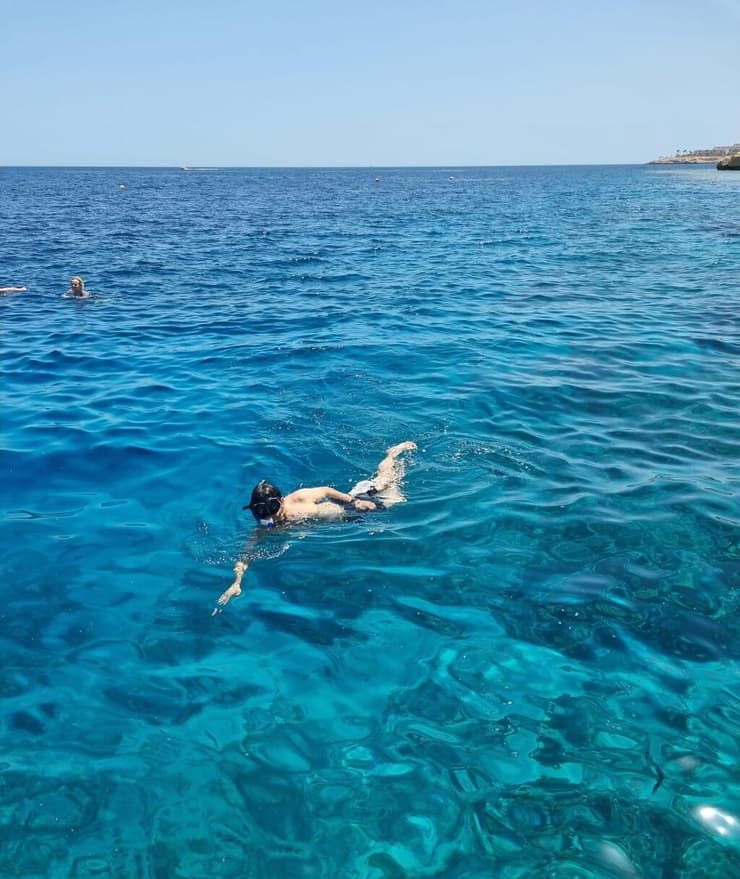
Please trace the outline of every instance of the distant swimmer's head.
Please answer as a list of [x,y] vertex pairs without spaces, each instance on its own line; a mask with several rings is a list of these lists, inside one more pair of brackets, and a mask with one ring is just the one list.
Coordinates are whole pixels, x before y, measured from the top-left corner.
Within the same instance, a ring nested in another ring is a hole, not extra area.
[[78,276],[73,276],[70,280],[70,289],[73,295],[78,296],[84,296],[86,292],[84,288],[84,282],[82,278]]
[[250,503],[242,509],[249,509],[262,527],[273,528],[278,520],[279,522],[282,505],[282,492],[275,486],[263,480],[253,490]]

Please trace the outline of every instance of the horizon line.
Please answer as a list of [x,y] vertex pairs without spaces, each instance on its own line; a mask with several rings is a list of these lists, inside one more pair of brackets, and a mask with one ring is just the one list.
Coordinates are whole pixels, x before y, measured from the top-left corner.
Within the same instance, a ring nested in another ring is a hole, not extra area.
[[[195,165],[181,164],[105,164],[101,163],[89,164],[50,164],[40,163],[18,164],[1,164],[0,169],[20,168],[99,169],[127,168],[134,169],[209,170],[351,170],[398,169],[485,168],[544,167],[589,167],[638,166],[650,164],[669,164],[652,160],[625,162],[574,162],[552,163],[531,163],[467,164],[457,163],[423,164],[389,164],[287,165],[239,165],[199,164]],[[706,163],[686,162],[681,164],[712,164]]]

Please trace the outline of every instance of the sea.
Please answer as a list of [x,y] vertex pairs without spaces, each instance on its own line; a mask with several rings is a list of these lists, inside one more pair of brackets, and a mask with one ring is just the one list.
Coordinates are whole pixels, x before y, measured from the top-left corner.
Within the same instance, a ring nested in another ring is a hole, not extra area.
[[[0,877],[55,879],[731,879],[740,873],[740,179],[707,166],[354,168],[0,168],[0,284],[29,288],[0,298],[2,341],[2,552],[0,598]],[[390,445],[408,440],[401,504],[363,517],[265,532],[250,549],[255,524],[243,506],[263,477],[287,491],[326,484],[344,491],[372,473]],[[213,614],[243,552],[251,559],[241,595]],[[90,298],[64,298],[71,275],[83,276]]]

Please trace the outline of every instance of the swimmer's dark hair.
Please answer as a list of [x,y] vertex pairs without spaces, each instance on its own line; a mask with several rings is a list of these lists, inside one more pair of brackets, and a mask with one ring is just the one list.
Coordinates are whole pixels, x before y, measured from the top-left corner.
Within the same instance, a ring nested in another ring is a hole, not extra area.
[[258,504],[262,504],[272,499],[282,499],[282,493],[280,489],[264,480],[261,480],[254,488],[251,495],[250,503],[242,508],[249,509],[254,513],[254,507]]

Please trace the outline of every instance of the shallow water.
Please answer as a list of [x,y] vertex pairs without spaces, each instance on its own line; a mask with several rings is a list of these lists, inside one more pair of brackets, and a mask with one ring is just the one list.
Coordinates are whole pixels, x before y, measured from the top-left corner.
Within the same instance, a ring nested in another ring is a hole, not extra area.
[[[333,170],[2,169],[0,284],[28,284],[30,292],[1,298],[3,338],[3,521],[0,761],[0,875],[11,877],[270,877],[577,879],[727,877],[740,874],[740,625],[739,460],[740,176],[707,169],[640,167]],[[252,528],[240,508],[263,475],[284,488],[329,483],[344,490],[369,475],[389,444],[409,438],[418,442],[403,483],[409,502],[363,520],[273,534],[261,544],[242,596],[217,617],[209,615]],[[97,295],[83,302],[59,298],[74,273]]]

